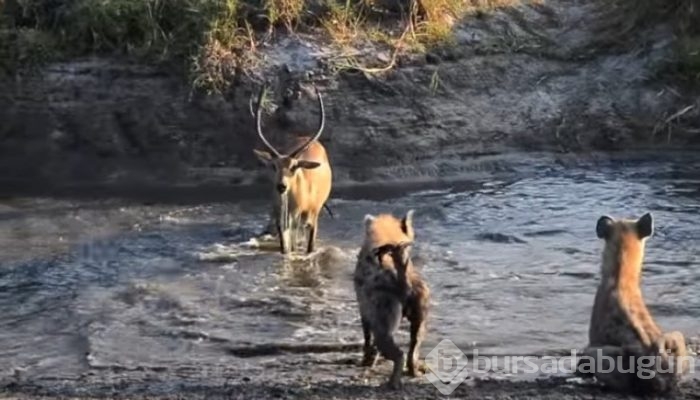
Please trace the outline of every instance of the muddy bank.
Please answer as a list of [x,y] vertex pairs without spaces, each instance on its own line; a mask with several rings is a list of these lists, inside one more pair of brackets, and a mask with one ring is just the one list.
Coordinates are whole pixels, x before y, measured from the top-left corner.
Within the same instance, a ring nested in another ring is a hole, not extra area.
[[[407,385],[402,392],[392,393],[374,387],[360,386],[345,386],[333,383],[324,382],[313,385],[281,385],[277,384],[259,385],[234,385],[217,388],[201,388],[183,393],[168,395],[123,395],[116,393],[108,396],[68,395],[62,397],[68,399],[119,398],[142,399],[250,399],[326,399],[331,398],[339,400],[362,399],[433,399],[443,397],[434,387],[426,385]],[[626,399],[630,397],[608,392],[596,387],[582,388],[559,381],[546,380],[541,382],[519,382],[487,381],[477,382],[468,386],[464,384],[451,394],[449,398],[462,399],[517,399],[530,398],[559,400],[578,399]],[[673,396],[649,396],[648,399],[696,399],[697,386],[687,385]],[[55,398],[28,390],[19,392],[9,391],[0,394],[9,398],[22,399],[44,399]]]
[[[281,380],[276,377],[263,382],[247,378],[232,377],[218,386],[190,384],[177,385],[177,390],[147,390],[144,385],[135,385],[122,381],[106,386],[92,386],[80,381],[80,386],[63,386],[65,382],[55,382],[61,398],[72,399],[257,399],[336,399],[340,400],[361,399],[432,399],[445,397],[435,387],[423,380],[406,381],[401,391],[390,391],[382,387],[383,379],[375,374],[350,378],[320,379],[314,376],[300,377],[298,381]],[[467,378],[448,398],[463,399],[523,399],[528,398],[560,400],[577,399],[627,399],[631,397],[607,390],[590,382],[583,382],[561,377],[523,381],[517,381],[489,378]],[[18,399],[56,399],[56,391],[39,386],[10,385],[0,389],[0,397]],[[675,393],[662,396],[647,396],[646,399],[696,399],[700,386],[695,382],[684,382]]]
[[[259,76],[240,79],[225,95],[194,94],[181,78],[162,69],[105,58],[82,59],[49,65],[38,73],[0,83],[0,174],[5,191],[39,190],[76,185],[203,185],[227,186],[259,181],[258,166],[251,151],[257,140],[248,107],[249,97],[262,78],[274,84],[276,109],[266,117],[266,129],[277,144],[291,134],[314,130],[317,116],[309,85],[312,81],[324,91],[328,126],[322,139],[332,158],[337,182],[459,175],[449,160],[536,150],[563,152],[687,147],[700,145],[698,99],[653,77],[657,68],[669,55],[673,35],[669,26],[660,25],[640,33],[644,46],[600,47],[595,21],[599,18],[598,3],[559,0],[540,5],[522,6],[462,22],[457,29],[456,45],[424,55],[402,58],[395,69],[378,77],[351,70],[332,75],[327,71],[337,53],[309,34],[280,39],[260,49],[265,56]],[[693,106],[687,113],[674,117],[679,110]],[[363,51],[376,55],[372,48]]]

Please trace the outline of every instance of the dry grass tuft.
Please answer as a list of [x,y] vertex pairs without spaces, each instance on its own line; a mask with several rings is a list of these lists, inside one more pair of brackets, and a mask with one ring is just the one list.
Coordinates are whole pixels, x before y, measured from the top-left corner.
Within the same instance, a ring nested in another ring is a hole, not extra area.
[[405,51],[421,51],[430,46],[442,44],[451,41],[453,25],[461,18],[471,13],[487,12],[499,7],[516,4],[516,0],[230,0],[54,0],[26,0],[5,2],[0,0],[0,72],[13,73],[31,64],[38,65],[57,56],[75,56],[98,53],[115,54],[153,63],[185,62],[187,72],[195,86],[218,91],[237,75],[257,66],[257,42],[279,27],[285,27],[288,31],[321,26],[332,43],[344,51],[367,44],[389,47],[391,59],[387,65],[375,68],[358,67],[367,71],[383,71],[394,66],[399,53]]
[[345,47],[358,41],[367,39],[366,33],[367,33],[365,17],[367,6],[362,3],[357,4],[350,0],[345,0],[343,4],[332,2],[328,4],[329,9],[325,17],[320,18],[320,22],[334,44],[340,47]]
[[304,10],[305,4],[305,0],[265,0],[265,7],[268,19],[271,25],[282,24],[290,30],[293,30],[300,19]]

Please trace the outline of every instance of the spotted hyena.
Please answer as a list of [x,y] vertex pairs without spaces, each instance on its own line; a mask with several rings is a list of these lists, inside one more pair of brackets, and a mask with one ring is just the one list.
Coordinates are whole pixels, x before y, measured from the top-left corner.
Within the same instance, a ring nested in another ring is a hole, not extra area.
[[[676,331],[664,334],[655,322],[644,301],[640,285],[646,239],[653,234],[653,220],[651,214],[647,213],[637,220],[616,220],[605,215],[599,218],[596,229],[598,238],[606,240],[602,256],[601,280],[596,294],[589,327],[589,343],[578,366],[579,373],[592,374],[603,384],[617,390],[632,392],[665,392],[676,387],[680,376],[688,371],[689,361],[683,334]],[[610,364],[611,359],[601,356],[611,357],[615,365]]]
[[358,301],[364,340],[363,367],[373,367],[379,353],[393,362],[393,371],[388,383],[389,387],[396,389],[401,387],[401,377],[404,361],[404,354],[394,341],[393,335],[397,330],[402,318],[406,317],[410,323],[410,344],[407,363],[408,372],[412,377],[420,374],[418,366],[420,344],[424,338],[428,313],[429,288],[414,267],[410,255],[410,247],[414,239],[414,235],[411,210],[401,220],[389,214],[382,214],[377,216],[367,215],[364,220],[365,230],[364,242],[358,256],[354,277],[354,285]]

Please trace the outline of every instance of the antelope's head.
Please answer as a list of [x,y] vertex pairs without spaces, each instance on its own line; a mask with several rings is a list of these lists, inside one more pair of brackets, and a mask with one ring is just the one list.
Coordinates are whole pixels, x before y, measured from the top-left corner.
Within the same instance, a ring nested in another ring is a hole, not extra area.
[[295,177],[303,169],[313,169],[318,167],[322,164],[314,161],[302,160],[298,158],[309,146],[313,142],[319,138],[324,128],[325,118],[324,105],[320,94],[317,88],[314,88],[318,99],[319,111],[319,127],[315,135],[287,154],[282,154],[270,144],[263,134],[261,125],[262,111],[261,105],[267,89],[263,86],[258,95],[255,110],[253,110],[252,97],[250,103],[250,111],[256,119],[257,133],[268,151],[253,149],[254,153],[260,161],[272,169],[274,176],[273,180],[275,191],[281,195],[285,194],[289,189]]

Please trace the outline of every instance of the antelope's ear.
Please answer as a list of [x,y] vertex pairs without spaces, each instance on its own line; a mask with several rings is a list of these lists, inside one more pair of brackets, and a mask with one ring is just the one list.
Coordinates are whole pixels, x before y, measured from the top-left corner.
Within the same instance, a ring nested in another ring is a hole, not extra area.
[[636,223],[636,227],[639,239],[643,239],[649,237],[653,234],[653,218],[651,213],[645,213]]
[[364,224],[366,233],[367,232],[369,232],[373,223],[375,219],[375,217],[374,216],[370,214],[366,214],[364,218]]
[[606,239],[610,236],[612,229],[613,222],[614,222],[612,218],[608,216],[602,216],[597,220],[596,231],[597,237],[601,239]]
[[271,162],[273,157],[272,156],[270,152],[255,149],[253,150],[256,156],[263,164],[267,165]]
[[410,209],[406,214],[401,221],[401,228],[404,233],[411,239],[413,239],[414,238],[413,219],[414,210]]
[[321,165],[319,162],[303,160],[299,160],[296,164],[297,168],[312,169],[319,167]]

